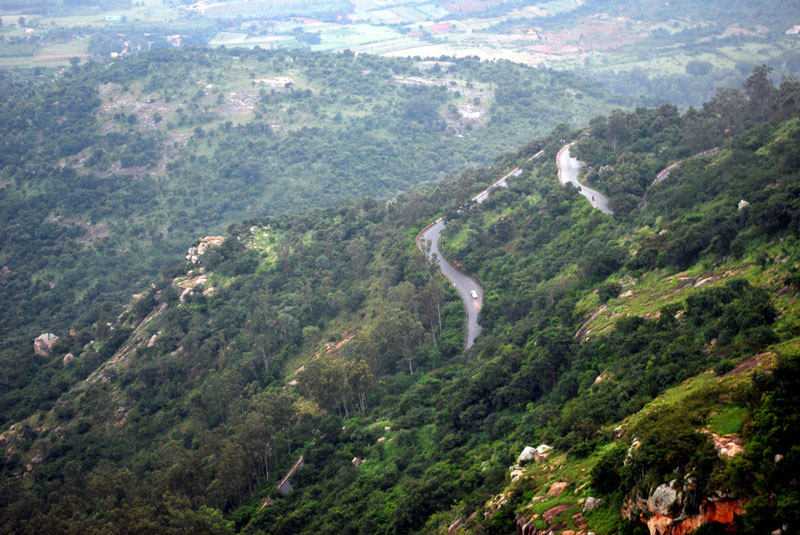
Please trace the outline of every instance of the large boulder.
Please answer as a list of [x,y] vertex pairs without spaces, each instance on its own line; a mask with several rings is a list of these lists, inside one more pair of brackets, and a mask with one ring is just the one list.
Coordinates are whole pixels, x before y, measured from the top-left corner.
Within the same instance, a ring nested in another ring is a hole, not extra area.
[[669,514],[672,508],[678,499],[678,492],[672,485],[664,484],[660,484],[656,489],[648,498],[648,509],[652,512],[664,515]]
[[536,448],[530,446],[526,446],[520,454],[517,459],[517,464],[521,465],[533,460],[536,452]]
[[51,355],[53,346],[59,338],[59,337],[51,333],[43,333],[34,340],[34,350],[37,355],[43,356],[47,356]]
[[536,452],[534,456],[535,462],[539,462],[545,460],[549,457],[549,452],[553,449],[550,445],[542,444],[536,448]]
[[517,465],[523,465],[532,460],[535,462],[539,462],[548,458],[549,453],[552,449],[552,447],[545,444],[542,444],[535,448],[528,446],[525,447],[517,459]]

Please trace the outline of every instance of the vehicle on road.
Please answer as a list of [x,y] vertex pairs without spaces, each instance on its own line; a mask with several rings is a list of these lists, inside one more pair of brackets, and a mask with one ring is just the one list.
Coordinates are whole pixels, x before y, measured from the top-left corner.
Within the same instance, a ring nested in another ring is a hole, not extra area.
[[474,299],[478,299],[479,297],[477,291],[473,289],[472,291],[471,289],[471,297]]

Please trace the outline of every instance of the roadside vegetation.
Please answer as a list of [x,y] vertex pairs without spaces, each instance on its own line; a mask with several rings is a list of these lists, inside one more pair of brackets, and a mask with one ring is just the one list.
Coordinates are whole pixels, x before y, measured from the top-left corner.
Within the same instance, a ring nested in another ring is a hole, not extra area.
[[[568,141],[615,150],[610,118],[596,120],[585,134],[564,125],[481,168],[470,169],[433,187],[413,188],[385,203],[366,198],[337,207],[247,220],[229,227],[225,241],[207,250],[198,261],[178,264],[104,328],[67,335],[34,372],[39,385],[51,389],[48,400],[31,398],[41,390],[10,389],[3,402],[15,426],[4,431],[1,490],[5,533],[128,531],[224,533],[437,533],[453,525],[464,533],[514,533],[519,518],[561,530],[585,527],[599,533],[637,533],[646,528],[635,517],[621,518],[620,507],[675,479],[705,497],[718,493],[746,503],[740,532],[757,534],[799,523],[793,434],[797,401],[798,273],[800,269],[797,110],[775,106],[781,90],[767,79],[770,115],[760,116],[752,95],[745,95],[742,127],[719,135],[720,153],[685,164],[650,192],[647,205],[612,217],[595,210],[574,189],[557,183],[554,155]],[[481,335],[470,352],[462,353],[464,312],[456,293],[414,247],[416,232],[441,213],[449,217],[443,252],[479,278],[485,290]],[[616,151],[648,160],[656,145],[667,160],[684,155],[695,121],[731,119],[664,107],[624,114],[643,123],[633,140],[617,140]],[[549,460],[524,467],[513,482],[509,471],[525,445],[552,445]],[[519,164],[524,171],[478,206],[467,199]],[[711,433],[738,440],[744,451],[731,459],[717,454]],[[291,479],[294,490],[284,496],[274,488],[302,453],[304,462]],[[581,153],[592,171],[604,155],[599,148]],[[581,505],[590,497],[605,500],[589,512]],[[60,363],[68,351],[77,358],[70,367]]]

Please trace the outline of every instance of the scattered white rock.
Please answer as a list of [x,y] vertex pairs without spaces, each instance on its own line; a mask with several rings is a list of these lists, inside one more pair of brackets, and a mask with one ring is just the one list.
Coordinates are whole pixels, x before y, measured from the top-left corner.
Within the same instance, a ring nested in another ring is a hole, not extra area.
[[749,206],[750,204],[749,202],[743,199],[739,201],[738,206],[738,210],[741,210]]

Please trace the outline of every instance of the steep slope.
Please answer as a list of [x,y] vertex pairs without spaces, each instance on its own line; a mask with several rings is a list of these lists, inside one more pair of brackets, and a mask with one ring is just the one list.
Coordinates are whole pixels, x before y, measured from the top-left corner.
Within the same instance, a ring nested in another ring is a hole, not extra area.
[[[740,516],[745,533],[764,533],[798,522],[795,482],[784,475],[797,472],[791,428],[796,423],[799,242],[798,118],[791,116],[723,135],[719,154],[687,162],[654,188],[645,209],[600,214],[575,189],[558,183],[555,156],[566,141],[615,144],[604,120],[595,121],[586,134],[560,128],[483,169],[471,170],[432,189],[413,189],[385,204],[366,199],[343,207],[233,225],[222,244],[191,249],[188,262],[169,272],[92,342],[75,336],[55,346],[50,368],[72,388],[53,404],[3,431],[2,515],[5,532],[126,531],[301,533],[513,532],[518,528],[628,533],[677,520],[676,512],[707,520],[717,491],[736,502],[717,516]],[[463,353],[464,312],[456,294],[413,244],[420,227],[443,213],[449,219],[441,244],[446,257],[457,260],[485,286],[481,336]],[[644,160],[653,146],[677,155],[697,120],[714,119],[662,108],[634,112],[644,129],[616,148]],[[512,469],[525,446],[551,446],[548,462]],[[470,199],[516,166],[524,171],[478,204]],[[302,454],[286,496],[275,488]],[[729,462],[715,451],[715,440],[726,451],[744,449]],[[588,496],[605,502],[581,516]],[[583,153],[590,174],[599,162]],[[67,351],[76,357],[69,366],[60,364]],[[781,501],[769,500],[771,488],[779,489]]]
[[0,223],[5,231],[0,242],[1,336],[7,359],[19,360],[39,333],[51,331],[62,337],[72,328],[85,331],[112,320],[132,293],[143,291],[162,266],[179,261],[186,244],[200,234],[222,233],[229,224],[246,219],[336,205],[365,195],[385,199],[415,184],[432,183],[467,167],[488,162],[502,149],[545,133],[560,121],[581,122],[613,105],[609,94],[571,75],[504,62],[487,63],[468,58],[434,62],[345,54],[314,54],[302,51],[160,49],[118,61],[77,67],[58,73],[0,73],[0,85],[6,97],[0,107]]
[[513,146],[550,129],[557,121],[580,121],[611,105],[607,94],[573,76],[501,62],[492,64],[468,59],[439,62],[288,51],[160,50],[104,64],[91,64],[56,73],[1,73],[0,86],[5,98],[0,106],[0,225],[0,357],[4,375],[0,422],[14,421],[48,406],[73,383],[48,384],[54,372],[32,354],[31,341],[42,333],[53,333],[64,339],[72,329],[85,339],[97,338],[135,292],[143,293],[162,267],[180,261],[189,242],[198,236],[223,233],[229,224],[241,220],[336,205],[365,195],[385,199],[414,184],[432,183],[467,166],[489,161],[501,147]]

